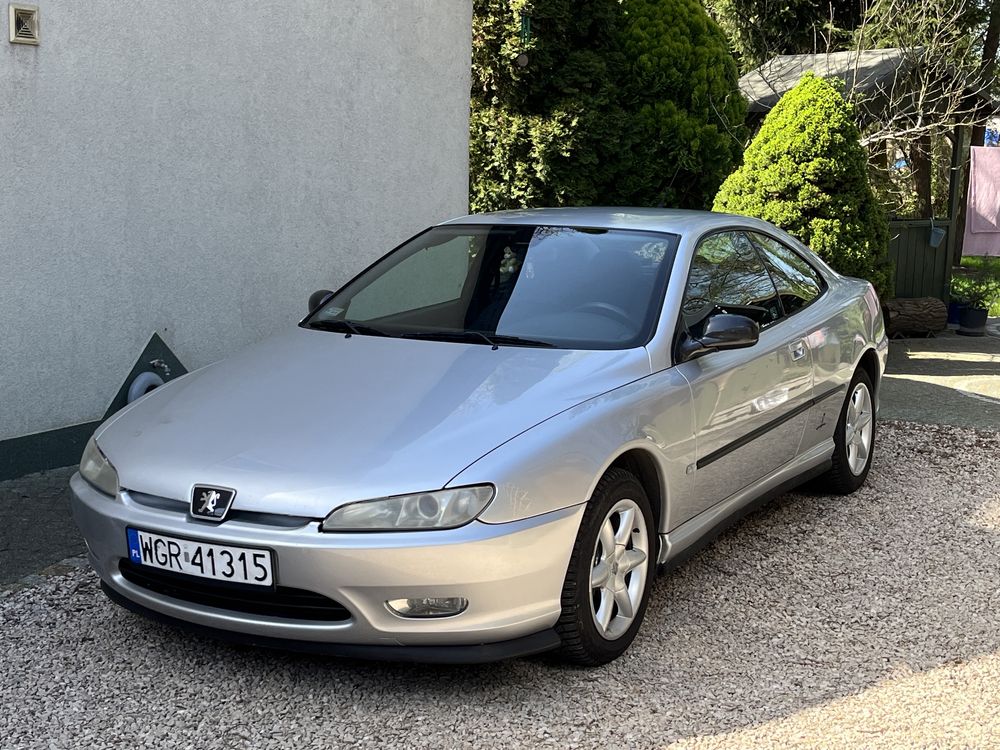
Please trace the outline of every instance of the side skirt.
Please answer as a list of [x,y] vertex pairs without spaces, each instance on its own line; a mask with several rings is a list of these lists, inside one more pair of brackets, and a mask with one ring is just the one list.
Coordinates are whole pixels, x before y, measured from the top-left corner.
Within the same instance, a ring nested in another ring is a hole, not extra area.
[[773,499],[828,471],[832,465],[833,439],[828,439],[787,464],[781,469],[682,524],[671,531],[661,535],[660,552],[658,562],[661,572],[678,566],[707,546],[725,530],[753,511],[765,505]]

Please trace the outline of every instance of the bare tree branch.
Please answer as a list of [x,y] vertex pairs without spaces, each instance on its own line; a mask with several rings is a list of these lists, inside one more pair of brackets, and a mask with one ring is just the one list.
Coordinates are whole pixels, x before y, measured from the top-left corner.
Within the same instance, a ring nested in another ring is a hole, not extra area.
[[927,3],[908,0],[873,0],[857,38],[858,48],[891,47],[901,50],[902,61],[897,72],[874,91],[848,92],[859,113],[863,130],[863,144],[873,146],[885,142],[911,141],[959,125],[976,125],[984,119],[983,101],[990,99],[992,82],[982,71],[967,21],[971,0],[931,0]]

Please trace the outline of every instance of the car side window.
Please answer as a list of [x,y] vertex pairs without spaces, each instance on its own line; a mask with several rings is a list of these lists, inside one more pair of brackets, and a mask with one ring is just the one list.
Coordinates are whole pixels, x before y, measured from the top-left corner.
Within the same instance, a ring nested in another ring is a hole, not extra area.
[[780,319],[784,314],[776,289],[757,251],[743,231],[728,231],[710,235],[701,241],[693,259],[681,312],[688,330],[696,335],[702,323],[713,314],[723,312],[744,315],[754,320],[763,328]]
[[824,282],[818,272],[803,258],[796,252],[779,241],[768,236],[751,232],[751,237],[758,247],[776,286],[786,313],[791,314],[808,305],[821,294],[824,288]]

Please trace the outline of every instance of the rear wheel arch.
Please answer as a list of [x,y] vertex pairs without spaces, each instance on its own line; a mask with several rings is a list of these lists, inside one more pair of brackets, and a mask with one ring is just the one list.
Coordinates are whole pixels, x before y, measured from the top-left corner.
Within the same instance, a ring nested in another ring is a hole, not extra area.
[[878,357],[874,348],[868,348],[863,352],[855,369],[855,374],[860,368],[868,375],[872,388],[872,398],[877,405],[880,388],[880,369]]

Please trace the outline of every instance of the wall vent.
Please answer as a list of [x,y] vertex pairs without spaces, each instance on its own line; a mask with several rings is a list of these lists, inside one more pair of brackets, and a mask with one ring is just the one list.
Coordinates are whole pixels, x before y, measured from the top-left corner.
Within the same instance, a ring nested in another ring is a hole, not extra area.
[[37,6],[14,4],[9,4],[9,41],[13,44],[39,45],[39,12]]

